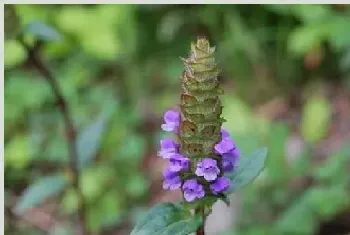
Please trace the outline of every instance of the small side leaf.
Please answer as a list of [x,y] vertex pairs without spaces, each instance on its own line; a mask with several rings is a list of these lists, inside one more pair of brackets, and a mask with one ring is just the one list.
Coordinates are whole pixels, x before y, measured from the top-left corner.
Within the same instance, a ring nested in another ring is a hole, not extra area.
[[244,186],[246,185],[255,179],[260,173],[263,170],[268,151],[267,148],[262,148],[260,149],[255,151],[249,156],[242,159],[241,160],[240,165],[236,171],[232,173],[227,175],[227,176],[231,181],[231,186],[229,190],[228,189],[228,193],[231,193],[239,188]]
[[81,169],[89,163],[96,155],[100,147],[100,144],[102,137],[107,125],[107,121],[109,120],[110,115],[106,113],[103,113],[97,120],[90,125],[78,136],[77,141],[78,163],[78,168]]
[[46,41],[58,41],[62,40],[62,37],[60,33],[59,33],[54,29],[50,26],[42,22],[34,22],[29,24],[25,27],[25,28],[24,32],[27,33],[31,34],[35,36],[39,39]]
[[62,174],[58,174],[56,175],[52,175],[41,178],[35,182],[26,189],[16,205],[15,210],[17,213],[21,213],[34,207],[42,202],[49,197],[56,195],[65,188],[65,187],[69,182],[67,178]]
[[166,203],[161,203],[152,208],[145,216],[145,218],[137,223],[135,227],[131,233],[131,235],[153,235],[178,234],[182,234],[186,235],[196,230],[199,225],[197,220],[189,219],[187,218],[188,212],[182,206],[178,204]]

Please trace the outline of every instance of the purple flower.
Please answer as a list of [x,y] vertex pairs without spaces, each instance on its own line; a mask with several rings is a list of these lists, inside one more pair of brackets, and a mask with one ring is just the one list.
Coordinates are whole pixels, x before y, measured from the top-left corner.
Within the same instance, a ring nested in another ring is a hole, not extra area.
[[228,153],[222,155],[223,164],[223,168],[224,172],[231,172],[235,170],[238,167],[239,163],[239,159],[240,153],[238,148],[235,148]]
[[174,154],[170,157],[169,166],[169,170],[173,172],[178,172],[184,169],[188,169],[189,165],[189,159],[180,154],[176,154],[178,153]]
[[164,171],[163,172],[164,179],[163,184],[163,189],[167,189],[174,190],[180,188],[181,184],[181,179],[177,172],[173,172],[168,169],[167,169]]
[[206,158],[197,163],[197,167],[195,173],[198,176],[203,176],[207,181],[211,181],[215,180],[220,172],[220,169],[218,168],[216,160],[210,158]]
[[233,149],[235,148],[235,144],[234,144],[233,140],[227,139],[222,139],[219,143],[215,144],[214,149],[215,149],[217,153],[222,154],[228,153],[229,152]]
[[226,139],[230,140],[231,138],[231,137],[228,131],[227,131],[223,129],[221,129],[221,135],[222,139]]
[[210,188],[213,193],[216,194],[220,193],[227,190],[230,186],[230,180],[228,178],[224,177],[219,177],[215,182],[210,185]]
[[200,198],[204,197],[205,194],[204,189],[202,185],[198,183],[196,179],[191,179],[185,181],[182,187],[184,193],[184,197],[186,201],[190,202],[195,200],[196,198]]
[[170,138],[166,138],[166,139],[160,141],[161,148],[158,154],[162,157],[167,159],[174,154],[178,152],[179,146],[179,144],[174,141],[174,140]]
[[180,125],[180,113],[172,110],[168,110],[164,115],[164,118],[165,124],[162,124],[161,127],[164,131],[168,131],[169,132],[173,131],[177,131]]

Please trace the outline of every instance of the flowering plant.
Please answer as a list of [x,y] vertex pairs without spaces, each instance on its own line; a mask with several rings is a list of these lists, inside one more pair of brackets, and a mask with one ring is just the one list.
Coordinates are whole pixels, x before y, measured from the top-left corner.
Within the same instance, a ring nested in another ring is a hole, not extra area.
[[252,181],[263,169],[268,149],[263,148],[254,152],[250,157],[241,158],[240,150],[227,130],[223,129],[222,125],[225,120],[221,116],[223,108],[219,97],[222,92],[219,87],[218,77],[219,73],[214,57],[215,47],[210,47],[208,40],[204,38],[198,38],[197,42],[191,44],[191,50],[188,58],[184,60],[185,69],[181,76],[181,85],[182,89],[180,110],[168,110],[164,115],[164,122],[161,126],[162,130],[172,133],[174,138],[168,137],[160,141],[160,149],[158,155],[169,162],[168,166],[163,173],[164,178],[163,189],[174,190],[181,189],[184,201],[178,204],[166,203],[158,204],[151,210],[144,220],[137,224],[131,235],[141,235],[155,234],[164,235],[169,234],[186,235],[196,231],[196,235],[204,235],[204,226],[206,217],[210,214],[213,204],[219,199],[229,204],[227,195]]

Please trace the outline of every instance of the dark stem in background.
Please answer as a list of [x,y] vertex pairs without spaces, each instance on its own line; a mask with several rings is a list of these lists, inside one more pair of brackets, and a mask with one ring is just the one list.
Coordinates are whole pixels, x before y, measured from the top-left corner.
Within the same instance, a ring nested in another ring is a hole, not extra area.
[[86,212],[87,212],[85,203],[80,184],[79,175],[78,165],[77,164],[78,158],[76,146],[76,132],[73,121],[72,116],[67,103],[61,91],[56,79],[50,71],[45,65],[38,54],[38,49],[40,48],[41,44],[38,42],[35,46],[31,48],[20,38],[19,40],[23,45],[26,49],[28,53],[28,60],[39,72],[43,76],[50,86],[55,97],[57,105],[63,117],[64,121],[68,147],[69,149],[70,167],[72,174],[73,185],[77,193],[78,197],[78,215],[80,224],[80,228],[83,235],[89,235],[89,231],[87,225]]
[[204,211],[204,207],[202,206],[200,207],[195,209],[195,215],[197,215],[201,217],[202,219],[202,225],[197,229],[196,234],[197,235],[205,235],[204,226],[205,228],[205,221],[206,217]]

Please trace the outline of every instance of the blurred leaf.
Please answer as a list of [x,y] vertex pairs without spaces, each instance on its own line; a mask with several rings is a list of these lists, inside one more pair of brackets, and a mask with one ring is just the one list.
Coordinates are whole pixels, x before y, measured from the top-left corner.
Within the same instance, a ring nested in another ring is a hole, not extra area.
[[77,140],[78,167],[80,169],[84,168],[88,164],[91,162],[96,155],[100,147],[102,136],[104,132],[106,127],[110,116],[109,112],[107,113],[102,113],[98,119],[86,128],[83,132],[78,135]]
[[187,221],[188,212],[183,210],[181,206],[177,204],[167,203],[161,203],[152,208],[147,214],[143,220],[140,220],[131,233],[131,235],[150,235],[181,234],[189,234],[194,231],[198,228],[200,224],[197,220],[193,219],[188,219]]
[[22,213],[34,207],[42,202],[49,197],[56,195],[64,189],[69,182],[66,177],[62,174],[57,174],[55,175],[45,176],[39,179],[32,184],[26,189],[16,205],[15,209],[17,213]]
[[146,139],[139,135],[130,134],[126,136],[125,141],[120,149],[119,153],[115,153],[117,154],[115,156],[117,160],[122,160],[131,161],[135,164],[137,164],[143,157],[144,152],[145,154],[146,148]]
[[[230,94],[226,94],[222,99],[223,107],[224,105],[225,109],[223,109],[223,116],[228,121],[225,123],[225,127],[233,133],[236,133],[237,135],[241,134],[243,135],[252,130],[253,116],[250,107],[239,98]],[[254,131],[255,133],[255,129],[254,127]]]
[[310,169],[312,169],[312,157],[311,157],[309,152],[307,151],[303,151],[292,164],[291,168],[292,168],[293,175],[294,177],[299,176],[304,176],[310,173]]
[[78,197],[78,196],[75,189],[73,188],[69,188],[71,189],[66,190],[64,195],[63,196],[61,203],[61,205],[60,205],[62,209],[65,213],[73,213],[77,209],[79,204]]
[[327,161],[321,166],[313,170],[312,175],[318,180],[326,181],[329,180],[337,184],[346,182],[346,177],[349,173],[348,172],[347,167],[350,162],[350,150],[349,148],[345,148],[343,149],[327,158]]
[[46,41],[58,41],[62,40],[62,36],[53,28],[47,24],[43,22],[34,22],[27,25],[24,30],[25,33],[31,34],[35,36],[39,39]]
[[328,187],[315,187],[308,191],[308,200],[311,206],[316,213],[324,217],[328,218],[337,214],[345,210],[350,204],[350,200],[346,188],[339,185],[336,185]]
[[297,28],[289,35],[288,44],[288,50],[293,54],[297,56],[301,56],[303,55],[307,52],[319,46],[325,39],[327,28],[325,29],[324,25],[322,24],[318,24],[316,25],[305,25]]
[[4,27],[5,39],[9,39],[16,38],[20,31],[20,24],[18,16],[16,13],[16,10],[14,5],[10,4],[6,4],[5,6],[4,4]]
[[307,197],[305,195],[300,199],[296,200],[285,212],[283,212],[277,222],[276,227],[277,231],[283,234],[291,234],[306,235],[313,234],[316,224],[316,218],[313,213],[307,201]]
[[121,193],[116,190],[112,190],[107,192],[106,192],[104,196],[100,198],[100,200],[95,204],[91,207],[89,209],[88,217],[89,225],[92,231],[100,231],[101,228],[106,226],[110,226],[116,223],[119,219],[121,215],[121,205],[122,205],[118,196]]
[[280,14],[284,16],[291,16],[293,14],[292,7],[290,5],[284,4],[264,4],[263,7],[270,11],[274,12],[275,13]]
[[260,173],[264,168],[265,162],[268,152],[267,148],[262,148],[255,151],[249,156],[245,157],[241,159],[240,164],[237,170],[236,171],[232,173],[227,175],[227,176],[231,181],[231,186],[229,190],[228,189],[228,193],[232,193],[233,192],[239,188],[244,186],[253,181]]
[[4,63],[5,69],[6,69],[12,68],[22,63],[26,60],[27,56],[26,50],[24,48],[20,43],[15,40],[5,40],[4,45]]
[[296,5],[292,5],[291,7],[294,14],[301,20],[305,23],[310,23],[323,22],[321,23],[327,22],[332,15],[333,13],[330,7],[331,6],[326,5],[316,4],[300,4]]
[[27,166],[30,162],[30,152],[29,154],[30,147],[28,139],[29,138],[25,135],[18,135],[14,138],[6,145],[5,152],[5,162],[6,166],[15,168],[20,169],[21,169]]
[[336,17],[333,17],[328,23],[329,30],[328,32],[329,38],[331,45],[335,51],[340,52],[341,52],[350,46],[350,33],[348,29],[348,24],[350,19],[349,16],[340,16]]
[[302,118],[301,123],[301,131],[304,138],[312,143],[318,142],[320,140],[326,135],[329,129],[331,114],[331,106],[328,100],[324,97],[319,95],[315,95],[308,99],[306,103],[303,108]]
[[146,191],[148,188],[148,183],[143,175],[138,174],[134,173],[126,185],[126,187],[125,189],[127,193],[134,197],[139,197],[143,195]]
[[108,30],[109,31],[105,30],[104,31],[100,29],[98,33],[99,37],[93,37],[93,35],[89,35],[85,34],[81,39],[81,44],[85,51],[90,55],[98,59],[107,60],[115,60],[119,54],[120,52],[121,44],[119,41],[118,37],[115,36],[112,31]]
[[107,165],[105,166],[96,166],[88,168],[86,168],[82,171],[81,178],[81,185],[83,194],[87,201],[92,201],[96,199],[102,192],[108,188],[109,188],[109,183],[112,182],[114,176],[114,172],[112,167]]
[[289,135],[289,129],[287,125],[282,123],[276,123],[272,125],[268,135],[269,147],[269,158],[266,164],[266,168],[270,177],[275,180],[281,180],[288,176],[288,165],[286,161],[285,154],[285,144]]

